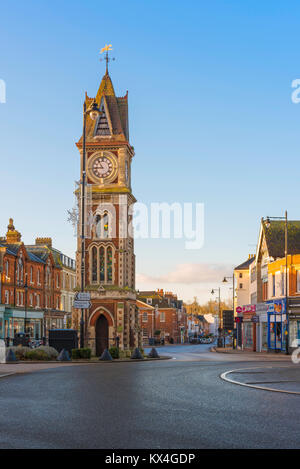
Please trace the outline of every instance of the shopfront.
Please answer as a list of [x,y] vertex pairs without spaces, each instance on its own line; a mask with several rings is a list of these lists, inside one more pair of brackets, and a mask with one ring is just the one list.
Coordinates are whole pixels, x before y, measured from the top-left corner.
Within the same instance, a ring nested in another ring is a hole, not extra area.
[[286,306],[286,302],[284,298],[279,300],[272,300],[267,302],[268,306],[268,349],[278,351],[286,351],[286,339],[287,323]]
[[300,345],[300,298],[289,298],[288,303],[288,307],[289,329],[289,348],[298,348]]
[[[25,324],[25,311],[21,309],[17,309],[8,307],[4,307],[1,312],[0,308],[0,338],[3,339],[8,338],[13,339],[15,335],[19,332],[23,332]],[[26,311],[26,329],[30,334],[30,338],[42,338],[42,330],[43,312],[31,311]]]
[[268,309],[268,305],[265,303],[257,303],[256,306],[256,315],[258,319],[256,326],[257,330],[257,345],[256,350],[259,352],[267,351],[268,349],[268,313],[267,315]]
[[242,317],[242,348],[246,350],[256,351],[256,305],[244,305],[244,306],[236,308],[237,313]]

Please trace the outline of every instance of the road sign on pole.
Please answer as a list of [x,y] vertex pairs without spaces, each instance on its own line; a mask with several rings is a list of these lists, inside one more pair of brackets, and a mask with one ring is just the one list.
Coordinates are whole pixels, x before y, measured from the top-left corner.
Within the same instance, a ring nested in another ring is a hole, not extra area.
[[91,296],[89,292],[77,292],[75,295],[75,300],[85,301],[89,301],[91,300]]
[[79,309],[88,309],[91,307],[91,303],[90,301],[86,301],[76,300],[75,298],[73,305],[74,308]]

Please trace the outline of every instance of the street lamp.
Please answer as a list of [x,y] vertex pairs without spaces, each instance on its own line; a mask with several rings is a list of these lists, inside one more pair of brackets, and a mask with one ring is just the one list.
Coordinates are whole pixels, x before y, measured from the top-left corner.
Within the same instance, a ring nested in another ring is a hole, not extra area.
[[218,290],[218,315],[219,319],[218,330],[218,338],[220,341],[221,337],[221,328],[222,330],[221,323],[221,300],[220,291],[220,287],[218,287],[216,288],[211,290],[211,294],[213,295],[215,294],[215,290]]
[[[233,276],[224,276],[223,281],[221,282],[226,283],[228,282],[228,279],[232,279],[233,299],[232,297],[233,303],[233,316],[234,318],[235,310],[235,305],[234,307],[235,299],[235,277],[233,272]],[[234,331],[233,332],[233,349],[235,348]]]
[[285,216],[283,217],[271,217],[267,216],[263,221],[264,222],[267,229],[270,227],[271,223],[270,224],[271,219],[274,220],[284,220],[285,224],[285,288],[286,310],[286,354],[289,355],[289,332],[288,309],[288,215],[286,210],[285,212]]
[[[85,202],[86,180],[86,118],[88,114],[92,120],[96,120],[101,113],[97,105],[96,101],[95,99],[88,109],[86,107],[86,100],[84,101],[83,116],[83,142],[82,161],[81,200],[81,292],[84,292],[85,288]],[[84,346],[84,309],[81,309],[80,334],[80,347],[83,348]]]
[[25,282],[24,286],[25,294],[25,300],[24,317],[24,329],[25,337],[26,339],[26,335],[27,317],[27,304],[28,288],[27,277],[27,273],[25,273]]

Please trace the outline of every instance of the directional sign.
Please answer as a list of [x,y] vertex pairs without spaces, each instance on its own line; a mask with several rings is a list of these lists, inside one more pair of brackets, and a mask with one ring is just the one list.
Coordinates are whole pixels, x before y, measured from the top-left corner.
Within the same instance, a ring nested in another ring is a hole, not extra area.
[[91,297],[90,293],[88,292],[78,292],[75,294],[75,298],[76,300],[85,301],[90,301]]
[[77,300],[75,298],[73,305],[74,308],[79,309],[89,309],[91,307],[91,303],[89,301],[85,301]]

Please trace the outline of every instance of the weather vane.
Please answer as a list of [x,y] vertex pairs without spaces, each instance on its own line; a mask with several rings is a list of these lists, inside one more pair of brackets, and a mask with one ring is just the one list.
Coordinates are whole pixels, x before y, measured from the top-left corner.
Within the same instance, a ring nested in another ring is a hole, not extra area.
[[108,73],[108,63],[115,60],[116,59],[108,56],[108,52],[113,50],[111,44],[107,45],[101,49],[100,54],[106,52],[105,57],[100,59],[101,61],[105,60],[106,62],[106,73]]

